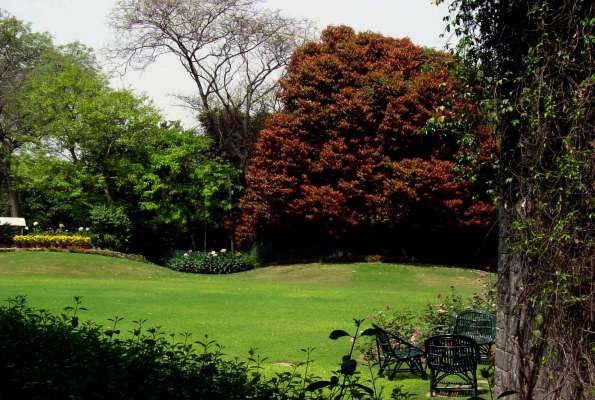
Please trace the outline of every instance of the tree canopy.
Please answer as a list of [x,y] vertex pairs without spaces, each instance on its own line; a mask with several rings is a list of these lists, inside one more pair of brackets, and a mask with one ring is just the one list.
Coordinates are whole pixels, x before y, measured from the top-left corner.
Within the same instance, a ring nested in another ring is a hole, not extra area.
[[485,180],[476,178],[491,171],[492,156],[499,148],[471,99],[475,88],[466,86],[456,76],[456,62],[446,54],[414,45],[409,39],[395,39],[368,32],[356,34],[351,28],[342,26],[326,28],[319,43],[309,42],[294,53],[280,96],[284,109],[269,120],[260,135],[247,177],[249,186],[241,204],[242,215],[239,230],[241,241],[285,226],[307,224],[339,233],[364,225],[368,226],[405,224],[435,230],[456,227],[489,226],[495,208],[486,194]]
[[31,32],[30,26],[0,9],[0,176],[3,176],[7,191],[12,217],[20,217],[18,195],[13,186],[13,179],[11,167],[13,154],[24,144],[31,140],[32,133],[23,127],[22,120],[19,115],[23,110],[14,104],[19,97],[19,93],[28,76],[41,61],[46,52],[52,45],[50,35]]
[[[126,90],[115,90],[109,87],[107,77],[98,66],[92,51],[78,42],[66,46],[56,47],[46,52],[43,63],[30,72],[13,101],[14,116],[23,130],[30,133],[30,140],[24,141],[18,153],[12,155],[11,175],[14,179],[14,191],[19,193],[24,215],[46,225],[56,227],[60,222],[70,227],[91,226],[95,235],[94,242],[101,247],[138,252],[158,260],[166,247],[202,247],[201,237],[207,220],[211,228],[222,228],[222,220],[229,208],[228,193],[238,179],[237,170],[218,156],[211,139],[183,130],[178,122],[166,122],[149,100]],[[132,235],[133,230],[144,234]]]

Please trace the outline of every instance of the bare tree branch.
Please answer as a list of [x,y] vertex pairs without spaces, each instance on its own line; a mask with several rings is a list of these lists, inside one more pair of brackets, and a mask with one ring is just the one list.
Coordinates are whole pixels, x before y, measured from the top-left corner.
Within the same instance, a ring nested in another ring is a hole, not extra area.
[[108,50],[113,59],[122,60],[120,66],[123,71],[128,67],[144,69],[163,54],[174,54],[196,85],[197,95],[187,96],[177,95],[178,99],[201,115],[212,110],[221,110],[225,113],[211,113],[209,118],[230,118],[238,121],[222,123],[206,123],[205,131],[209,132],[209,127],[218,126],[217,136],[213,134],[235,165],[246,168],[248,159],[252,153],[252,146],[261,127],[250,123],[254,116],[273,111],[276,104],[275,91],[294,50],[314,37],[315,27],[309,20],[298,20],[282,16],[278,11],[271,11],[262,7],[264,0],[119,0],[111,14],[110,24],[117,32],[119,39],[112,43]]

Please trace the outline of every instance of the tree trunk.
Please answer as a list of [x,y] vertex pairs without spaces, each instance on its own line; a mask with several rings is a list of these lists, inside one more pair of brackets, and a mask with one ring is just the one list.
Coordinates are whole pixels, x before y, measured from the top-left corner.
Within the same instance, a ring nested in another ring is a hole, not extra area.
[[20,217],[18,196],[17,193],[12,186],[12,180],[10,174],[5,173],[5,180],[6,180],[9,197],[10,207],[11,205],[11,217],[15,218]]
[[[12,179],[10,161],[6,158],[0,158],[0,168],[3,170],[7,187],[11,209],[11,217],[15,218],[20,216],[19,208],[18,195],[14,189]],[[4,154],[8,155],[11,154],[10,147],[9,143],[5,140],[3,140]]]

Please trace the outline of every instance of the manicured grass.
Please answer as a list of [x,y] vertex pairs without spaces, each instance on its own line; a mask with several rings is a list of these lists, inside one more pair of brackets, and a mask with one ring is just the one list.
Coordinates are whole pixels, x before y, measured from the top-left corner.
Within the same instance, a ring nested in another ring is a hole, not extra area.
[[[195,339],[200,340],[207,334],[223,346],[229,356],[245,358],[250,348],[259,347],[259,354],[269,357],[267,371],[286,371],[288,367],[269,364],[305,362],[304,353],[299,350],[315,346],[313,370],[320,375],[336,370],[342,356],[349,352],[349,339],[331,341],[327,336],[334,329],[354,330],[353,318],[364,318],[381,310],[388,304],[393,308],[421,308],[429,301],[435,301],[437,292],[448,293],[450,284],[455,284],[460,295],[479,291],[476,271],[442,267],[381,264],[320,264],[265,268],[233,275],[195,275],[174,272],[164,268],[113,258],[83,254],[18,252],[0,254],[0,295],[3,299],[20,294],[27,294],[30,306],[60,313],[65,306],[73,305],[73,296],[83,296],[83,306],[90,310],[81,314],[81,319],[92,319],[107,326],[111,326],[107,319],[116,315],[125,318],[121,325],[123,333],[134,328],[133,320],[147,319],[146,327],[159,326],[168,333],[192,332]],[[395,381],[423,398],[428,391],[428,382],[407,374],[400,374]]]

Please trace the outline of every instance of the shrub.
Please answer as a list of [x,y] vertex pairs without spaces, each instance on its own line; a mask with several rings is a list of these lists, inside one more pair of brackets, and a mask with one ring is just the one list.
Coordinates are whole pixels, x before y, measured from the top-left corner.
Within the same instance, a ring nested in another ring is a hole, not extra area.
[[[136,321],[137,327],[132,332],[132,338],[125,340],[117,340],[119,318],[111,319],[111,327],[106,328],[91,322],[80,323],[78,313],[85,308],[79,307],[80,299],[76,297],[76,307],[65,307],[65,313],[58,317],[43,310],[34,310],[26,306],[24,296],[9,299],[9,305],[0,307],[0,383],[5,397],[15,399],[44,398],[83,398],[87,399],[116,398],[139,399],[207,398],[254,398],[247,393],[252,377],[248,374],[249,366],[236,360],[226,361],[221,359],[220,347],[212,341],[192,342],[187,334],[180,343],[175,340],[167,341],[157,329],[143,329],[143,321]],[[197,347],[203,349],[200,353],[196,352]]]
[[0,243],[7,244],[12,243],[13,241],[13,237],[19,233],[19,229],[17,227],[13,226],[8,223],[2,223],[4,224],[0,224]]
[[174,259],[170,260],[166,266],[171,269],[176,271],[183,272],[207,274],[226,274],[246,271],[254,268],[254,264],[260,261],[255,257],[247,257],[240,253],[231,254],[224,249],[218,253],[214,251],[207,253],[202,253],[195,257],[190,257],[187,252],[182,258]]
[[120,251],[126,249],[131,235],[132,224],[122,207],[104,205],[100,205],[93,208],[90,213],[90,217],[92,229],[92,240],[98,247],[103,248]]

